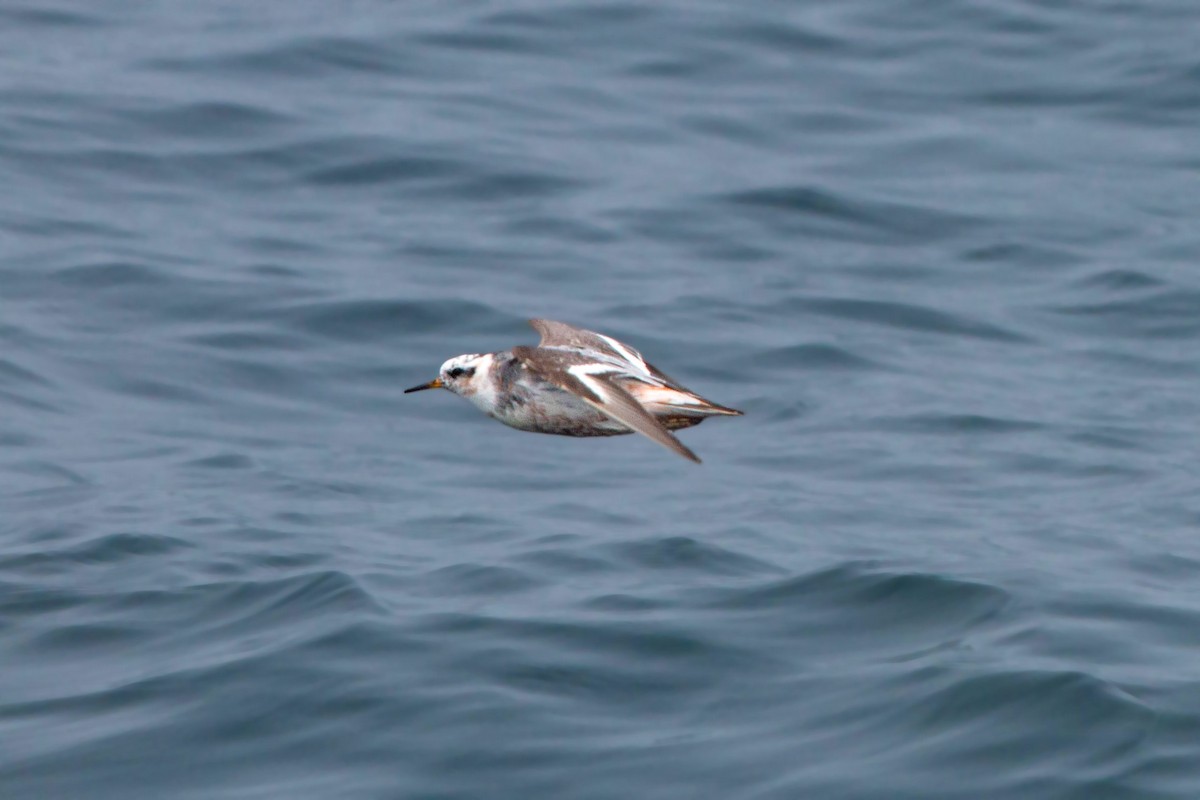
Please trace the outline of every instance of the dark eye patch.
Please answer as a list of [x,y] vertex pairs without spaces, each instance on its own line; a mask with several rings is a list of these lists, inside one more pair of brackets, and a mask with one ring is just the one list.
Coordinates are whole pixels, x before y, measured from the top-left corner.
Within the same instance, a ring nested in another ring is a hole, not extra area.
[[475,371],[474,368],[469,368],[455,367],[447,372],[448,377],[457,378],[465,375],[469,376],[473,375]]

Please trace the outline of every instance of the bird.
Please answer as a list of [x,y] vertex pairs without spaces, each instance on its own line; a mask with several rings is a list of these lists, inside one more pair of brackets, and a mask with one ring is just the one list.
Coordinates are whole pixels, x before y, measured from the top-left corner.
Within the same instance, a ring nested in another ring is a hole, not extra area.
[[490,417],[518,430],[574,437],[593,437],[639,433],[696,464],[702,460],[671,432],[697,425],[710,416],[743,416],[743,412],[705,399],[649,364],[636,349],[609,336],[549,319],[532,319],[528,322],[541,337],[538,346],[515,346],[507,350],[480,354],[463,354],[444,361],[436,379],[403,391],[407,394],[439,387],[465,398]]

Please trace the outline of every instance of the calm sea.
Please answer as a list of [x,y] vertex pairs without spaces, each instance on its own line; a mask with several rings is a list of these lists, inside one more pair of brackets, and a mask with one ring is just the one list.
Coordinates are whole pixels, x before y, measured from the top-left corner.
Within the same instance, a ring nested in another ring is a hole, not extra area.
[[[555,799],[722,800],[1196,800],[1200,791],[1200,8],[1196,1],[849,0],[845,2],[530,0],[166,2],[11,0],[0,4],[0,791],[3,800]],[[681,433],[706,462],[697,467],[638,437],[580,440],[512,432],[445,392],[402,396],[450,356],[535,342],[527,317],[559,318],[627,340],[673,377],[748,414]]]

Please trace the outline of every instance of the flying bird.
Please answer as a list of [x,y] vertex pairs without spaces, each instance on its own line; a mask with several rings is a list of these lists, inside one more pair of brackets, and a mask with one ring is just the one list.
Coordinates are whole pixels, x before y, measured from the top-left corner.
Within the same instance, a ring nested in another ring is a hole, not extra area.
[[537,347],[519,346],[492,353],[459,355],[446,361],[433,381],[405,390],[405,394],[428,389],[444,388],[469,400],[487,415],[519,430],[575,437],[610,436],[638,432],[686,458],[700,464],[700,459],[671,432],[696,425],[711,416],[741,416],[743,412],[704,399],[648,363],[637,350],[611,337],[553,320],[531,319],[530,324],[542,337]]

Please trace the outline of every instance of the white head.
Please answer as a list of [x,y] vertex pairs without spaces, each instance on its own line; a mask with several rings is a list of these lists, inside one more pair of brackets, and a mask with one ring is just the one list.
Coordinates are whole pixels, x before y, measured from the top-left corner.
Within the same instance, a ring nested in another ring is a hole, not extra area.
[[429,383],[406,389],[405,394],[427,389],[444,388],[458,395],[470,398],[488,386],[488,376],[493,354],[465,354],[448,359],[440,368],[439,377]]

